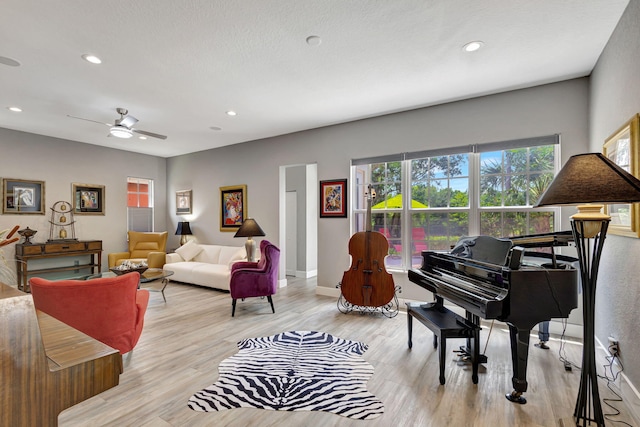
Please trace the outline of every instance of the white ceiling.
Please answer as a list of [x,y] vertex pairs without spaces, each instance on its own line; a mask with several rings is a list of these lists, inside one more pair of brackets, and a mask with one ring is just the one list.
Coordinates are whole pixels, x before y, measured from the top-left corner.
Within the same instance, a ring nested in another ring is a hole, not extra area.
[[[17,60],[21,66],[0,65],[0,127],[166,157],[447,102],[589,75],[629,0],[243,0],[99,0],[2,0],[0,7],[0,56]],[[169,136],[166,140],[108,137],[108,126],[67,117],[73,115],[111,124],[117,118],[116,107],[124,107],[139,120],[137,128]],[[475,39],[485,42],[481,51],[465,53],[461,46]],[[89,52],[103,59],[102,65],[92,65],[80,57]],[[321,37],[321,45],[309,45],[305,40],[312,35]],[[24,112],[10,113],[8,106],[19,106]],[[238,112],[234,118],[225,114],[228,109]]]

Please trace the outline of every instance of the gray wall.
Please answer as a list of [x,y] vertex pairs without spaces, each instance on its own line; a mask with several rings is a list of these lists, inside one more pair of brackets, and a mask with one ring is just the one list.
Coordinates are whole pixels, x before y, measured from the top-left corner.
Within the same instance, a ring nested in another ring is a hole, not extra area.
[[[91,145],[0,128],[0,150],[2,161],[0,168],[0,177],[5,178],[45,181],[45,215],[23,215],[8,214],[0,215],[0,231],[18,224],[23,228],[29,227],[38,231],[32,241],[45,242],[49,236],[50,207],[57,201],[71,201],[72,183],[81,183],[105,185],[106,216],[75,215],[76,237],[82,240],[103,240],[103,271],[107,266],[107,253],[126,250],[127,210],[126,206],[127,194],[126,178],[130,176],[153,179],[155,186],[155,226],[157,230],[166,230],[166,159]],[[4,248],[6,257],[14,258],[14,245]]]
[[[181,156],[165,160],[158,158],[3,129],[0,134],[0,145],[4,159],[21,159],[3,163],[1,175],[5,177],[43,180],[47,182],[47,208],[53,201],[70,199],[71,181],[106,185],[106,217],[78,216],[77,234],[80,239],[98,238],[104,240],[106,253],[123,249],[126,226],[125,179],[129,175],[156,179],[156,228],[170,230],[169,247],[177,247],[179,238],[172,234],[178,221],[190,220],[195,237],[202,242],[241,246],[244,242],[233,238],[233,233],[219,231],[219,186],[246,184],[248,189],[248,215],[260,219],[260,224],[270,240],[279,245],[279,167],[284,165],[317,164],[318,180],[349,178],[351,159],[399,152],[520,138],[557,133],[562,134],[562,158],[585,151],[588,138],[588,78],[569,81],[323,128]],[[333,290],[350,264],[347,246],[351,234],[349,219],[318,218],[318,287]],[[48,227],[46,216],[0,215],[0,227],[7,228],[17,222],[47,235]],[[193,189],[193,215],[175,216],[175,190]],[[422,289],[406,280],[406,273],[396,277],[405,298],[422,299],[427,297]]]
[[[168,160],[7,130],[0,132],[0,144],[5,159],[30,159],[3,163],[2,177],[47,180],[47,202],[69,199],[71,181],[107,185],[107,217],[78,217],[78,238],[102,238],[105,243],[105,253],[125,248],[126,212],[124,179],[129,175],[156,179],[156,228],[170,230],[169,247],[177,247],[179,238],[172,234],[178,221],[189,220],[195,236],[200,242],[242,246],[243,240],[233,238],[233,233],[221,231],[219,225],[220,207],[219,186],[246,184],[248,189],[248,215],[257,219],[270,240],[279,245],[279,178],[281,165],[317,164],[317,180],[349,178],[351,159],[394,153],[521,138],[558,133],[562,134],[562,160],[587,150],[589,79],[583,78],[547,85],[302,132],[172,158]],[[318,287],[332,292],[349,265],[348,244],[351,233],[349,219],[317,218]],[[1,215],[0,226],[7,229],[17,221],[45,233],[48,229],[45,216],[33,217]],[[175,190],[193,189],[193,215],[175,216]],[[406,274],[397,274],[394,279],[403,287],[402,297],[409,299],[425,299],[429,296],[420,288],[406,279]],[[563,229],[569,226],[564,219]]]
[[[558,133],[562,135],[562,162],[570,156],[588,150],[588,78],[581,78],[568,81],[432,107],[230,146],[169,159],[167,172],[168,194],[186,188],[194,188],[194,213],[192,227],[199,241],[238,245],[231,233],[219,232],[219,213],[218,186],[248,184],[248,215],[257,218],[268,239],[278,244],[278,172],[280,166],[317,163],[318,180],[349,178],[351,159],[394,153],[513,139]],[[350,264],[348,242],[351,234],[349,219],[318,218],[318,287],[333,290]],[[406,280],[406,274],[396,275],[396,283],[402,285],[404,298],[423,299],[429,297],[420,287]],[[173,226],[178,219],[175,215],[170,220]],[[570,227],[565,220],[564,228]]]
[[[593,71],[591,79],[590,137],[589,144],[590,151],[601,152],[604,140],[640,110],[640,25],[640,0],[631,0],[627,9]],[[607,336],[613,336],[619,340],[621,356],[623,361],[626,375],[633,384],[640,385],[640,336],[637,315],[640,298],[640,239],[608,235],[604,247],[600,267],[596,303],[596,336],[603,343],[607,343]]]

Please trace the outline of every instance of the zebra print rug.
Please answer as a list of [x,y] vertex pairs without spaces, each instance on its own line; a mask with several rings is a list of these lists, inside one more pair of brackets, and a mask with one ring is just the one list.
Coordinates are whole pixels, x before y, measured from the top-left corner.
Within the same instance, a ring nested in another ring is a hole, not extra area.
[[356,419],[372,419],[380,416],[384,411],[383,403],[366,389],[366,383],[373,374],[374,368],[360,356],[369,348],[366,344],[342,339],[323,332],[305,331],[290,331],[266,337],[246,339],[238,342],[239,352],[220,363],[218,382],[196,393],[189,399],[188,406],[195,411],[209,412],[244,407],[283,411],[324,411]]

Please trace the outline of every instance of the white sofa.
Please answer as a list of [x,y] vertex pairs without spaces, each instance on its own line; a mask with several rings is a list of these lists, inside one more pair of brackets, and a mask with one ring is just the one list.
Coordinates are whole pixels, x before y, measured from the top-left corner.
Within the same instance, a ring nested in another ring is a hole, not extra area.
[[239,261],[246,261],[246,251],[244,247],[201,244],[191,241],[176,250],[174,254],[168,252],[163,270],[175,272],[168,278],[172,281],[176,281],[214,288],[221,290],[229,290],[230,270],[232,263]]

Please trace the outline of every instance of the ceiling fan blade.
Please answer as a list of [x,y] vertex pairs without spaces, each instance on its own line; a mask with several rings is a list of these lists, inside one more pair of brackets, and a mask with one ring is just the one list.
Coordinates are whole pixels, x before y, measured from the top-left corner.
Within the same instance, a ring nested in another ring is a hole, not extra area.
[[125,115],[119,122],[119,124],[124,126],[130,128],[138,122],[138,119],[130,115]]
[[134,132],[143,135],[164,140],[167,139],[167,136],[155,133],[145,131],[136,129],[130,129]]
[[81,120],[88,121],[96,123],[101,124],[108,126],[112,126],[112,124],[93,120],[70,115],[67,115],[67,117],[73,118]]

